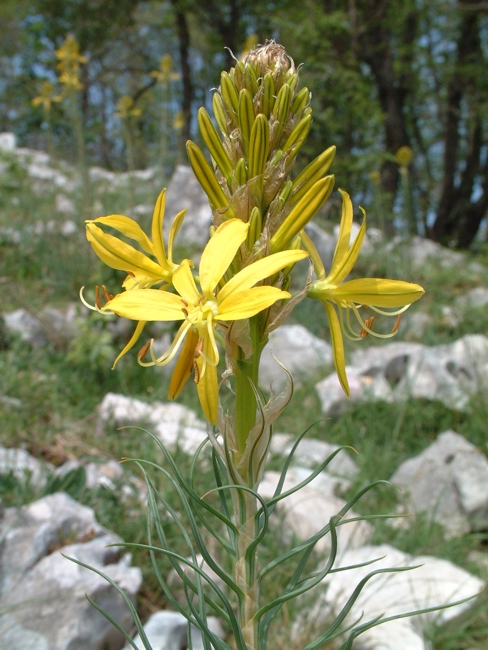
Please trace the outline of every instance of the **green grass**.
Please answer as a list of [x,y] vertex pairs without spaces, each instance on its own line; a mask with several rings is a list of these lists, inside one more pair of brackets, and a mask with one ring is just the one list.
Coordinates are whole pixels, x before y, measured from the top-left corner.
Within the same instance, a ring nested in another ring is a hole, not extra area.
[[[158,462],[162,460],[149,437],[138,431],[108,427],[102,435],[97,427],[96,407],[110,390],[150,401],[165,400],[169,381],[159,369],[142,369],[137,365],[134,352],[123,358],[114,372],[109,367],[125,341],[122,337],[113,341],[109,322],[93,314],[82,326],[79,334],[70,343],[54,342],[34,350],[13,336],[9,348],[0,351],[0,396],[20,399],[21,407],[0,405],[2,424],[2,445],[25,448],[35,456],[60,465],[68,457],[88,460],[134,456]],[[488,410],[480,396],[473,399],[468,413],[449,411],[443,404],[416,400],[394,405],[382,403],[356,405],[340,417],[323,420],[318,397],[310,385],[296,390],[290,405],[278,422],[275,430],[298,434],[314,422],[319,422],[308,435],[335,443],[353,446],[359,454],[354,458],[361,471],[356,486],[378,479],[389,479],[400,463],[425,449],[442,430],[455,429],[487,454],[486,425]],[[51,232],[36,237],[27,227],[37,220],[62,219],[54,216],[54,191],[37,196],[29,185],[24,173],[14,165],[0,188],[0,228],[16,227],[24,234],[18,244],[0,243],[0,311],[7,312],[23,307],[35,314],[46,305],[61,306],[78,300],[79,287],[104,283],[116,287],[123,275],[106,268],[95,259],[84,237],[81,219],[79,235],[69,238]],[[471,272],[467,264],[453,270],[427,266],[414,272],[406,260],[386,255],[363,259],[357,270],[358,276],[371,275],[398,277],[421,283],[428,291],[418,307],[433,317],[420,341],[431,345],[450,342],[467,333],[488,333],[488,309],[469,310],[457,326],[442,320],[441,305],[451,305],[454,297],[488,281],[488,272]],[[99,522],[128,541],[143,542],[146,535],[146,514],[136,498],[122,497],[121,490],[87,490],[81,473],[70,476],[64,484],[52,483],[41,491],[10,476],[0,477],[0,496],[5,506],[19,506],[61,487],[82,503],[95,508]],[[439,556],[482,576],[482,569],[470,559],[470,551],[486,551],[488,537],[480,532],[445,541],[441,528],[423,517],[415,517],[406,528],[393,526],[387,521],[375,523],[374,543],[387,542],[406,552]],[[485,604],[471,619],[450,630],[438,629],[433,636],[434,650],[485,650],[488,637],[488,612]],[[134,563],[143,569],[144,585],[138,601],[143,616],[166,604],[144,552],[134,551]],[[318,336],[330,339],[324,308],[317,301],[302,301],[292,316]],[[393,512],[398,502],[398,492],[384,486],[368,494],[355,509],[362,514]],[[102,212],[124,212],[127,199],[121,192],[107,193],[101,186],[95,193]],[[283,631],[297,612],[287,607],[273,637],[276,648],[283,647]],[[202,415],[191,381],[181,396],[182,402]],[[275,536],[264,547],[265,558],[286,546]],[[269,597],[278,591],[286,581],[288,569],[284,567],[282,576],[267,587]],[[146,197],[140,187],[139,203],[151,203],[156,195],[151,187]],[[158,478],[169,499],[176,499],[171,484]],[[177,463],[184,473],[189,471],[188,459],[180,453]],[[198,481],[203,492],[210,487],[208,476],[203,471]],[[176,528],[168,523],[168,530],[177,547],[180,542]],[[126,465],[127,475],[138,474],[136,466]],[[476,259],[486,260],[485,248]],[[169,563],[162,562],[163,573],[169,569]],[[361,345],[375,344],[371,339]]]

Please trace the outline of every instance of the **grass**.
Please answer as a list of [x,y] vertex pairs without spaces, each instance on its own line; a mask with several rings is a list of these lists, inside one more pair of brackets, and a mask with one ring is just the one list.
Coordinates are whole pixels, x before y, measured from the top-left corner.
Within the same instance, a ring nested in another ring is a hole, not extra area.
[[[12,335],[8,348],[0,350],[0,396],[19,399],[21,406],[0,401],[2,413],[2,443],[8,447],[23,447],[36,456],[58,465],[68,458],[91,460],[137,456],[157,462],[161,460],[151,440],[139,431],[109,427],[101,434],[97,426],[96,406],[110,390],[150,401],[165,400],[169,381],[160,370],[139,368],[132,353],[122,360],[115,371],[110,370],[111,362],[126,340],[123,335],[113,336],[110,320],[92,315],[80,325],[79,334],[67,341],[52,340],[45,346],[33,349]],[[51,231],[38,235],[29,228],[37,220],[47,224],[54,214],[55,192],[34,193],[23,170],[12,162],[0,185],[0,233],[6,228],[15,228],[22,234],[16,245],[0,239],[0,302],[3,313],[22,307],[36,315],[46,304],[60,306],[77,301],[79,287],[103,283],[117,285],[121,276],[98,263],[85,240],[81,222],[78,234],[68,238]],[[355,459],[360,469],[358,484],[380,478],[388,479],[401,462],[425,449],[442,430],[455,429],[487,454],[486,425],[488,410],[481,397],[473,398],[469,413],[452,412],[440,403],[412,400],[402,404],[360,404],[337,418],[322,420],[319,400],[312,386],[299,387],[275,429],[297,434],[312,422],[318,422],[310,435],[338,444],[351,445],[359,452]],[[488,272],[470,270],[468,263],[454,270],[427,265],[414,272],[406,260],[386,255],[362,259],[357,273],[361,275],[389,275],[419,282],[427,288],[427,294],[418,307],[433,317],[420,341],[431,345],[452,342],[466,333],[488,333],[488,310],[471,308],[457,324],[443,320],[442,305],[452,305],[453,298],[487,281]],[[87,489],[80,471],[41,490],[10,475],[0,477],[0,498],[5,506],[19,506],[56,489],[64,489],[82,503],[95,508],[99,522],[128,541],[141,542],[145,540],[146,516],[136,497],[124,497],[121,490]],[[487,534],[476,533],[445,541],[440,527],[418,516],[405,528],[394,527],[388,522],[376,522],[374,543],[386,542],[408,553],[429,554],[450,560],[480,576],[484,569],[470,559],[472,551],[485,552],[488,542]],[[485,603],[468,619],[450,630],[436,629],[432,639],[434,650],[482,650],[488,638],[488,609]],[[138,601],[143,617],[166,605],[145,553],[135,550],[133,562],[142,568],[145,582]],[[302,301],[292,317],[328,341],[329,337],[324,309],[317,301]],[[393,512],[397,504],[397,492],[384,486],[368,495],[356,508],[360,513]],[[123,212],[127,199],[123,192],[110,192],[101,186],[94,193],[102,212]],[[271,647],[283,647],[287,640],[283,635],[298,611],[286,607],[275,630]],[[183,392],[181,401],[202,416],[195,392],[191,386]],[[288,577],[286,566],[280,578],[268,586],[268,596],[278,592]],[[265,556],[285,547],[278,537],[271,539],[263,550]],[[137,202],[151,203],[156,192],[139,187]],[[183,472],[188,472],[188,459],[181,453],[177,460]],[[162,482],[161,487],[171,501],[171,484]],[[208,488],[205,472],[199,477],[202,491]],[[169,534],[180,544],[176,529],[168,524]],[[135,467],[127,465],[127,475],[138,474]],[[169,571],[169,562],[162,561],[162,573]],[[483,248],[478,259],[486,260],[486,252]],[[313,629],[304,627],[305,636],[310,636]],[[64,219],[54,217],[58,224]]]

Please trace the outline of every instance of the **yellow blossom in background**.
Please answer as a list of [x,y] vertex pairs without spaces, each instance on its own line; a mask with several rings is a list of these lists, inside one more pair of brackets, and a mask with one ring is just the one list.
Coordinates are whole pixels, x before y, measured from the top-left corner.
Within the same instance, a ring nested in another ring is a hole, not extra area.
[[179,131],[183,128],[184,124],[184,120],[183,111],[181,111],[181,110],[177,112],[173,121],[173,128],[178,131]]
[[[365,217],[358,234],[350,246],[353,215],[352,203],[348,194],[341,190],[343,207],[339,234],[330,271],[327,276],[318,254],[311,253],[318,279],[311,283],[307,297],[320,300],[325,306],[329,320],[335,365],[340,382],[346,394],[350,394],[345,368],[345,354],[342,334],[353,340],[359,340],[369,334],[382,338],[393,336],[397,331],[399,322],[398,318],[390,334],[378,334],[372,330],[373,318],[364,320],[360,314],[360,308],[366,307],[382,315],[399,316],[413,302],[422,297],[424,290],[419,285],[402,281],[377,278],[358,279],[345,281],[356,263],[366,233],[366,219]],[[351,322],[351,313],[361,328],[359,333],[355,331]],[[385,307],[394,311],[384,311]]]
[[51,109],[53,102],[60,102],[62,98],[59,94],[57,94],[55,86],[49,81],[43,81],[39,89],[39,95],[31,100],[32,106],[37,106],[42,105],[45,112],[48,113]]
[[150,345],[152,361],[147,363],[140,361],[143,365],[165,365],[173,359],[186,339],[190,343],[181,353],[182,362],[176,365],[172,381],[173,397],[177,395],[194,367],[199,398],[206,417],[211,423],[216,424],[218,415],[218,384],[217,367],[219,360],[215,329],[220,324],[249,318],[271,306],[278,300],[291,298],[290,293],[273,286],[253,286],[259,282],[307,256],[307,252],[296,250],[285,251],[271,255],[249,265],[240,271],[219,289],[220,284],[241,245],[246,239],[249,225],[237,219],[230,219],[222,224],[215,232],[203,251],[199,267],[199,291],[191,271],[192,263],[187,259],[173,272],[172,279],[176,294],[154,289],[136,289],[117,295],[102,308],[123,317],[141,321],[183,321],[169,349],[161,357],[156,358]]
[[412,161],[414,156],[413,152],[411,148],[407,146],[401,146],[397,151],[395,155],[396,161],[400,167],[408,167]]
[[65,69],[73,70],[79,67],[79,63],[86,63],[87,59],[85,56],[80,54],[79,49],[79,45],[75,37],[71,34],[66,37],[66,38],[62,45],[57,49],[55,51],[55,55],[59,62],[58,67],[63,65]]
[[376,185],[378,185],[381,181],[381,172],[377,170],[376,170],[369,172],[369,178],[372,183]]
[[258,37],[255,33],[248,35],[244,44],[243,49],[239,58],[242,58],[250,52],[256,47],[258,41]]
[[141,115],[142,113],[141,109],[135,106],[132,97],[125,95],[118,100],[116,107],[116,111],[113,116],[125,119],[131,117],[136,117]]
[[178,80],[181,76],[177,73],[171,71],[172,65],[172,58],[170,54],[166,54],[161,58],[159,70],[153,70],[150,74],[157,79],[158,82],[164,85],[169,83],[172,80]]
[[70,34],[66,38],[62,45],[54,52],[58,61],[58,68],[60,72],[58,80],[64,87],[66,92],[82,90],[83,86],[79,79],[80,64],[86,62],[87,58],[79,53],[79,45],[74,36]]

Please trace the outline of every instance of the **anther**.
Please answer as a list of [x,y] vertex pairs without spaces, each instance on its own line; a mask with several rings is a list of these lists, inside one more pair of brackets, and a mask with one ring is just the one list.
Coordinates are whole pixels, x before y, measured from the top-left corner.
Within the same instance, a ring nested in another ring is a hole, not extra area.
[[108,291],[105,285],[102,285],[102,288],[103,292],[106,302],[109,302],[113,297]]
[[402,316],[401,312],[397,317],[396,321],[391,331],[392,334],[396,333],[398,331]]
[[135,278],[135,276],[134,272],[133,272],[129,270],[128,272],[127,270],[127,274],[132,277]]
[[182,311],[187,318],[189,315],[188,310],[186,308],[182,308]]
[[189,307],[188,306],[189,303],[185,300],[181,298],[181,302],[183,303],[185,307]]
[[200,338],[195,348],[194,355],[194,359],[196,359],[200,356],[203,349],[204,342],[204,338]]
[[148,351],[151,345],[152,341],[153,340],[149,340],[139,351],[137,356],[139,360],[142,360],[144,358]]
[[98,309],[101,309],[101,304],[100,300],[99,287],[97,284],[95,287],[95,303]]
[[[372,316],[370,318],[365,320],[364,323],[366,327],[370,330],[371,330],[375,318],[376,317]],[[360,333],[360,337],[363,339],[367,337],[369,333],[363,326]]]
[[195,360],[194,365],[194,372],[195,370],[194,380],[195,384],[198,384],[200,379],[200,373],[197,362]]

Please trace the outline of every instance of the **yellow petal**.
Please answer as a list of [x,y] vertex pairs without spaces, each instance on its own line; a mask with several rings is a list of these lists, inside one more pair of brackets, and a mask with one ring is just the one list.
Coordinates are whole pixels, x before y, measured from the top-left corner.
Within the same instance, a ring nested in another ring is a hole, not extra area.
[[[205,373],[200,378],[197,384],[197,389],[200,402],[205,416],[210,423],[216,426],[218,419],[218,382],[217,367],[206,364]],[[198,368],[197,373],[202,373],[202,368],[204,361],[202,357],[199,357],[196,362]]]
[[187,209],[184,209],[177,214],[173,220],[170,229],[168,239],[168,258],[171,265],[173,262],[173,251],[174,241],[186,215]]
[[192,263],[188,260],[183,260],[172,276],[173,285],[183,299],[192,305],[196,305],[202,296],[197,289],[193,276],[190,269]]
[[131,338],[127,344],[119,354],[115,360],[113,364],[112,369],[114,369],[119,361],[135,344],[139,338],[144,328],[146,321],[139,321],[133,334]]
[[424,289],[420,285],[396,280],[372,278],[347,281],[332,291],[331,298],[335,301],[344,300],[355,303],[389,308],[401,307],[412,303],[421,298],[424,293]]
[[251,317],[274,304],[277,300],[290,298],[291,294],[286,291],[282,291],[275,287],[253,287],[255,288],[235,292],[229,297],[221,303],[219,303],[219,311],[218,320],[237,320]]
[[296,250],[288,250],[271,255],[255,262],[243,269],[226,283],[219,293],[219,302],[225,300],[231,295],[237,291],[241,291],[252,288],[258,282],[276,273],[291,264],[293,264],[309,256],[306,251]]
[[169,269],[169,266],[166,257],[163,238],[163,227],[165,208],[166,189],[163,189],[159,195],[154,208],[152,220],[152,237],[154,249],[154,253],[160,265],[165,269]]
[[203,293],[211,299],[212,293],[231,263],[241,244],[245,241],[249,225],[237,219],[231,219],[221,224],[212,237],[206,246],[202,254],[199,270],[199,278]]
[[154,254],[154,249],[152,243],[144,232],[137,223],[132,219],[123,215],[114,214],[105,217],[101,217],[87,222],[88,223],[101,223],[111,227],[120,232],[124,235],[138,242],[143,249],[150,254]]
[[328,302],[324,302],[329,321],[335,368],[341,385],[347,396],[350,397],[350,390],[345,369],[345,357],[343,340],[341,328],[337,314],[333,306]]
[[343,257],[338,259],[334,265],[334,262],[328,277],[331,282],[338,285],[341,282],[347,277],[353,268],[356,262],[360,252],[366,231],[366,218],[364,218],[359,231],[352,245]]
[[195,358],[194,359],[195,349],[198,342],[198,333],[191,327],[187,333],[185,341],[173,371],[168,392],[168,398],[172,400],[177,398],[181,392],[189,377],[194,366]]
[[92,223],[88,223],[86,234],[88,240],[91,244],[95,252],[102,261],[112,268],[137,273],[141,273],[155,279],[161,279],[166,278],[168,274],[157,264],[145,255],[131,246],[111,235],[104,233],[102,229],[96,226]]
[[110,310],[120,316],[134,320],[159,321],[173,321],[184,320],[185,317],[182,311],[183,304],[179,296],[167,292],[154,289],[135,289],[117,295],[104,306],[103,309]]
[[349,248],[351,230],[353,221],[353,209],[352,202],[348,193],[339,188],[339,191],[342,197],[342,211],[339,234],[335,249],[331,267],[331,274],[333,273],[332,269],[339,265]]

